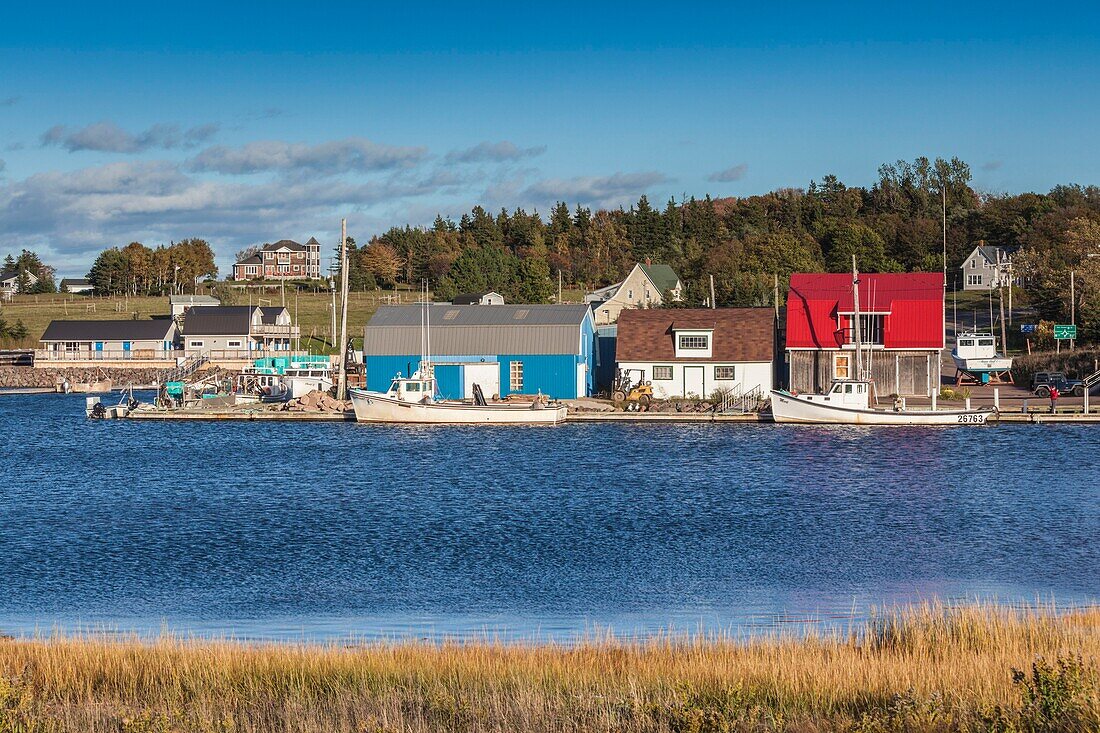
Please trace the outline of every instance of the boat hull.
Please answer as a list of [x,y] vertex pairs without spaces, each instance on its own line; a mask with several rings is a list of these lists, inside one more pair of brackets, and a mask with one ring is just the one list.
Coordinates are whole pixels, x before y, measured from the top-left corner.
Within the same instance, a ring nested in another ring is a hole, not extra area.
[[952,354],[952,358],[956,366],[959,370],[972,372],[1004,372],[1010,370],[1012,366],[1012,358],[1008,357],[974,358],[965,358]]
[[331,378],[326,376],[322,377],[286,376],[282,379],[289,389],[291,399],[300,398],[313,391],[328,392],[334,386]]
[[975,426],[985,424],[993,411],[989,409],[957,410],[911,410],[893,411],[842,407],[817,403],[780,391],[772,390],[771,395],[772,418],[778,423],[870,425]]
[[413,403],[392,399],[381,393],[352,389],[349,393],[358,422],[401,424],[474,424],[551,425],[564,422],[567,411],[565,407],[546,407],[538,409],[520,405],[492,405],[482,406],[457,403]]

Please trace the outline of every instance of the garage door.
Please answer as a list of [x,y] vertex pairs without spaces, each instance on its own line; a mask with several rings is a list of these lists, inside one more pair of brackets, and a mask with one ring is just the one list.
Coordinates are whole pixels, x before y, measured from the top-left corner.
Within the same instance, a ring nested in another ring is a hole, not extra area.
[[468,363],[464,365],[464,397],[473,397],[473,385],[478,384],[481,388],[484,395],[487,399],[500,394],[500,366],[498,362],[481,362],[477,363]]

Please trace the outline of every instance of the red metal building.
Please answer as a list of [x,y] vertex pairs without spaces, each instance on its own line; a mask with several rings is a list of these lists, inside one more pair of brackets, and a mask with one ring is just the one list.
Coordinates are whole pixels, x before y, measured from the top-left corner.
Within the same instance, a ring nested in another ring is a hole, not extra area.
[[[939,361],[944,342],[944,281],[942,273],[864,273],[859,276],[861,340],[865,350],[864,366],[869,369],[879,394],[926,395],[939,387]],[[786,312],[786,351],[788,360],[790,388],[799,391],[821,391],[835,378],[856,378],[853,329],[854,301],[850,274],[797,273],[791,275]]]

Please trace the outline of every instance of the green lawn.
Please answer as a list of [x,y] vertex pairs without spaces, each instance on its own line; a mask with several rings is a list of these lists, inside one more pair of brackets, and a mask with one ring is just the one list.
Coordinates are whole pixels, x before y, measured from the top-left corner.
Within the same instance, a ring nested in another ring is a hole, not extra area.
[[[111,297],[107,298],[62,294],[17,296],[12,303],[0,303],[0,317],[10,325],[22,320],[30,335],[18,343],[10,339],[0,342],[2,348],[34,348],[50,321],[57,319],[79,320],[142,319],[170,312],[167,296]],[[316,293],[287,291],[284,303],[300,326],[304,348],[311,348],[315,351],[325,351],[332,340],[331,313],[331,296],[328,292]],[[407,291],[350,293],[348,313],[348,334],[361,344],[363,328],[380,303],[395,302],[415,302],[418,294]],[[250,302],[261,305],[279,305],[283,303],[282,295],[278,291],[260,296],[253,294]],[[236,293],[231,304],[244,305],[250,303],[249,295]]]

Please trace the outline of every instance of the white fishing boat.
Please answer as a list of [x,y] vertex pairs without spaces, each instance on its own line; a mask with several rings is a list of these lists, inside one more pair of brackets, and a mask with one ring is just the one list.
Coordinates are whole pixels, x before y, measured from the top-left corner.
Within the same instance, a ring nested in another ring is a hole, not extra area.
[[446,424],[508,424],[551,425],[565,422],[567,410],[564,406],[544,405],[539,398],[529,404],[495,403],[469,403],[436,399],[436,384],[429,365],[422,365],[426,375],[419,370],[407,378],[397,375],[386,393],[354,388],[348,390],[357,421],[375,423]]
[[995,337],[990,332],[967,332],[957,336],[956,343],[951,355],[958,371],[972,375],[983,384],[999,379],[1011,369],[1013,359],[997,352]]
[[899,400],[892,409],[874,408],[870,402],[872,387],[870,382],[858,380],[835,380],[827,393],[798,395],[782,390],[771,390],[771,407],[773,418],[778,423],[876,425],[983,425],[994,412],[991,408],[952,410],[926,409],[916,410],[906,408]]
[[852,262],[854,315],[852,320],[858,379],[836,379],[825,394],[796,394],[783,390],[771,390],[771,410],[774,421],[780,423],[870,425],[923,425],[930,426],[983,425],[994,412],[992,408],[949,410],[935,409],[935,399],[931,409],[908,409],[903,399],[898,398],[891,409],[878,408],[871,405],[875,385],[864,375],[860,326],[859,278],[854,255]]

